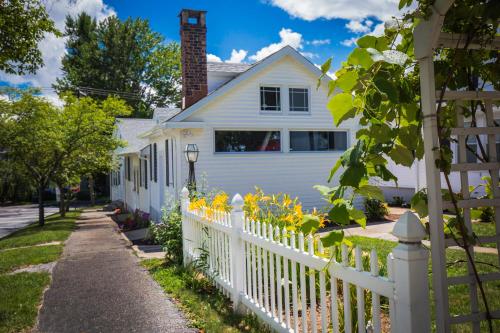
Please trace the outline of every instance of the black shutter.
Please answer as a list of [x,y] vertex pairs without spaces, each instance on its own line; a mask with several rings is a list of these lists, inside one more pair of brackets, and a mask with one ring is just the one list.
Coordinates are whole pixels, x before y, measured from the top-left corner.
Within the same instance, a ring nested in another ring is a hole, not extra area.
[[150,163],[149,164],[150,179],[152,182],[153,178],[153,171],[152,166],[153,168],[153,162],[152,164],[153,158],[152,146],[150,143],[149,148],[149,159]]
[[142,161],[143,160],[139,159],[139,187],[142,187],[143,174],[142,167]]
[[153,145],[153,157],[154,167],[153,165],[154,171],[154,182],[157,182],[158,177],[157,172],[157,145],[155,142]]
[[165,140],[165,157],[166,165],[165,163],[166,179],[166,186],[169,186],[170,184],[170,172],[169,153],[169,140]]
[[147,159],[145,159],[144,162],[145,177],[144,179],[145,189],[148,189],[148,166]]
[[131,160],[129,156],[127,158],[127,177],[128,181],[131,181]]

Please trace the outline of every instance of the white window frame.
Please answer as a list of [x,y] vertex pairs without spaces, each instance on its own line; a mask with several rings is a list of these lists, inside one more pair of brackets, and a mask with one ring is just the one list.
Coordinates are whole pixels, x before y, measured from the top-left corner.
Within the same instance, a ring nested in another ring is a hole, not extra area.
[[[335,154],[340,155],[344,153],[348,149],[351,147],[351,134],[349,129],[343,128],[337,128],[333,129],[329,128],[328,129],[308,128],[307,129],[303,128],[297,129],[299,128],[291,128],[287,130],[288,136],[288,152],[294,154]],[[291,150],[291,139],[290,141],[291,132],[346,132],[346,150],[337,150],[315,151],[297,151]]]
[[[211,150],[214,155],[252,155],[256,154],[261,155],[271,155],[283,153],[284,149],[284,128],[258,128],[252,127],[250,128],[246,127],[242,128],[232,127],[227,128],[225,127],[220,128],[212,128],[211,133]],[[215,131],[280,131],[280,151],[263,151],[241,152],[216,152],[215,141]]]
[[[311,89],[309,86],[293,85],[288,85],[286,91],[287,89],[287,97],[288,101],[287,110],[288,115],[310,115],[311,113],[311,100],[312,102],[311,95]],[[307,91],[307,99],[308,107],[307,111],[292,111],[291,108],[290,99],[290,95],[291,89],[306,89]]]
[[[258,87],[258,107],[259,111],[261,114],[270,115],[283,115],[285,107],[283,99],[283,93],[284,87],[281,85],[277,84],[273,84],[269,83],[271,84],[260,84]],[[261,89],[264,88],[279,88],[280,90],[280,110],[262,110],[261,99]]]

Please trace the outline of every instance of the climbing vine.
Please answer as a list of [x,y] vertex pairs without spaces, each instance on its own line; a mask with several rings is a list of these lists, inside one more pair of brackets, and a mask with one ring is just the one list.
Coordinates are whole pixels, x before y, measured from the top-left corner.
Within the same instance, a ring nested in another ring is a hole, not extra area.
[[[367,35],[357,40],[357,45],[329,83],[329,101],[327,106],[331,113],[336,127],[348,119],[355,119],[362,127],[356,132],[356,144],[345,152],[332,168],[329,178],[338,177],[338,185],[333,187],[317,186],[330,203],[329,218],[336,223],[345,224],[353,220],[363,226],[367,222],[364,213],[354,208],[354,199],[358,196],[374,199],[383,198],[380,188],[369,184],[375,179],[397,183],[398,179],[387,167],[389,161],[410,168],[415,161],[423,158],[424,146],[422,132],[423,118],[420,95],[419,67],[415,58],[413,34],[415,27],[423,20],[430,17],[432,1],[400,0],[399,8],[408,11],[402,18],[386,23],[384,36]],[[442,92],[449,90],[498,90],[500,83],[500,65],[499,52],[480,49],[469,49],[471,42],[485,45],[497,35],[500,11],[500,2],[492,0],[456,0],[446,15],[442,31],[461,34],[466,38],[453,49],[435,49],[435,68],[436,88]],[[493,332],[491,311],[469,246],[476,244],[476,237],[465,225],[463,211],[456,205],[461,195],[453,192],[449,178],[453,156],[451,145],[457,141],[451,134],[451,128],[456,127],[456,113],[458,108],[470,119],[472,128],[477,126],[477,115],[487,112],[482,101],[473,101],[457,105],[453,102],[444,102],[442,93],[437,102],[437,114],[439,142],[436,166],[443,172],[447,187],[443,192],[443,198],[452,202],[455,216],[446,221],[445,232],[466,252],[468,261],[472,266],[485,309],[490,331]],[[424,218],[427,214],[427,196],[424,189],[412,198],[412,207]],[[491,161],[487,149],[477,135],[477,150],[468,145],[467,150],[483,162]],[[324,245],[330,245],[333,238],[337,244],[343,240],[343,231],[334,231],[335,237],[330,235],[323,238]],[[331,65],[331,58],[322,67],[323,75],[327,75]]]

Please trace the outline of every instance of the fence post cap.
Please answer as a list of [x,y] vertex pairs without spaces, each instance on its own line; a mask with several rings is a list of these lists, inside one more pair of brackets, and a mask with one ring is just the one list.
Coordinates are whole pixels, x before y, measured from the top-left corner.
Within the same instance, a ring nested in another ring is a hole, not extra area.
[[399,218],[394,227],[392,233],[400,242],[417,243],[422,241],[426,235],[426,231],[419,218],[412,211],[407,211]]
[[233,211],[242,211],[242,210],[244,203],[243,199],[239,193],[237,193],[232,199],[231,204],[233,208]]
[[181,197],[184,198],[188,198],[189,196],[189,189],[188,191],[187,187],[183,187],[181,191]]

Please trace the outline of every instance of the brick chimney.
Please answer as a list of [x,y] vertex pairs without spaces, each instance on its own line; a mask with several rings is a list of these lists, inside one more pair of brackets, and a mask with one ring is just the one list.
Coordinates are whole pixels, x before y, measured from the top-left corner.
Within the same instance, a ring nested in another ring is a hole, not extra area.
[[182,109],[186,109],[207,95],[208,91],[207,84],[207,69],[206,46],[206,11],[183,9],[179,15],[180,19],[181,50],[182,64]]

